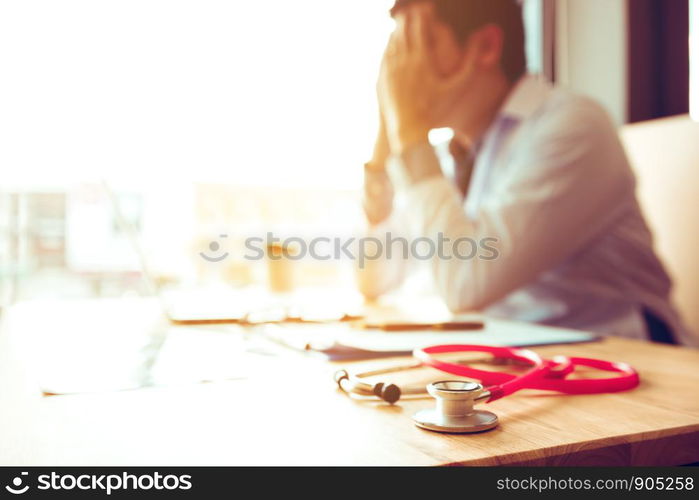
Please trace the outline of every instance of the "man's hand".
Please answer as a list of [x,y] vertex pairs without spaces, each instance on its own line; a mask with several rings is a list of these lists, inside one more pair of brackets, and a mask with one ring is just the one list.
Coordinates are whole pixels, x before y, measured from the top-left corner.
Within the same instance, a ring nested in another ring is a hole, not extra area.
[[434,17],[430,4],[412,6],[398,21],[398,25],[389,42],[384,55],[378,86],[379,100],[384,119],[391,151],[398,154],[413,145],[427,141],[429,131],[435,126],[436,114],[451,102],[455,89],[462,80],[469,68],[461,68],[456,75],[448,77],[440,76],[431,62],[431,56],[428,38],[428,25]]

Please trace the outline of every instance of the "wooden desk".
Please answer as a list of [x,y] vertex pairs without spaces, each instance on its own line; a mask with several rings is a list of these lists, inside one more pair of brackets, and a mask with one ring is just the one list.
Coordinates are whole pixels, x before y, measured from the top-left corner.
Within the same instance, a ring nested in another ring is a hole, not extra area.
[[630,363],[640,371],[643,384],[634,392],[591,396],[563,396],[533,392],[521,393],[493,403],[490,408],[500,416],[500,427],[486,434],[460,436],[435,434],[414,427],[410,417],[416,411],[433,404],[430,400],[411,401],[389,406],[355,401],[336,391],[331,375],[339,367],[290,351],[270,359],[245,380],[98,394],[40,397],[10,339],[21,334],[22,323],[13,322],[0,332],[0,463],[42,465],[189,465],[288,464],[334,465],[674,465],[699,462],[699,351],[614,339],[598,343],[536,349],[544,356],[564,354],[606,358]]

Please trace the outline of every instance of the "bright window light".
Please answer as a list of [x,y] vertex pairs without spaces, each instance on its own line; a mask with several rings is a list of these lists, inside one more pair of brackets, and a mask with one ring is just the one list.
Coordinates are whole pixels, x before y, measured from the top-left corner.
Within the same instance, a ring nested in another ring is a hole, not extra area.
[[[64,0],[29,0],[3,3],[0,9],[0,64],[4,75],[0,82],[0,160],[12,174],[11,184],[60,185],[105,177],[145,185],[179,181],[222,182],[241,185],[359,187],[361,180],[361,166],[370,154],[377,126],[375,84],[382,51],[393,23],[387,13],[393,0],[357,0],[349,3],[324,0],[274,0],[262,2],[219,0]],[[528,50],[533,71],[540,70],[541,0],[526,0],[525,11],[529,34]]]
[[544,70],[544,31],[543,4],[542,0],[524,0],[522,5],[525,27],[527,32],[526,41],[526,49],[528,65],[528,72],[535,74],[543,74]]
[[287,1],[173,0],[65,0],[31,0],[5,3],[0,8],[0,105],[3,166],[13,172],[14,180],[28,183],[91,179],[101,175],[129,178],[145,183],[179,179],[260,185],[359,186],[363,163],[369,155],[376,131],[375,83],[382,51],[392,23],[387,13],[391,0],[357,0],[349,3],[320,0]]
[[[290,234],[348,234],[360,225],[362,165],[370,156],[378,125],[375,85],[383,50],[394,24],[387,13],[394,0],[268,0],[263,2],[236,0],[26,0],[0,3],[0,160],[3,176],[0,205],[17,204],[22,237],[12,239],[13,261],[32,278],[59,265],[72,272],[90,275],[137,270],[134,249],[116,222],[113,206],[100,181],[107,180],[111,190],[127,201],[152,268],[167,277],[210,278],[197,255],[217,236],[226,233],[232,247],[244,237],[272,229]],[[541,0],[526,0],[525,11],[531,71],[541,71]],[[241,282],[258,282],[260,268],[233,259],[221,276]],[[64,288],[30,283],[22,289],[31,293]],[[449,140],[450,130],[439,130],[430,135],[435,144]]]

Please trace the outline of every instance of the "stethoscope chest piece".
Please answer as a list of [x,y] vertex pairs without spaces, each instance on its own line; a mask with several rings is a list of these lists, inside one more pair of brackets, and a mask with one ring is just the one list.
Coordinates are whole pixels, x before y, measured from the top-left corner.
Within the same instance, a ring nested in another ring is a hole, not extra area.
[[418,427],[435,432],[460,434],[484,432],[492,429],[498,425],[498,417],[492,412],[474,409],[475,403],[490,398],[490,393],[479,384],[465,381],[442,381],[427,385],[427,392],[437,400],[436,408],[418,412],[412,418]]

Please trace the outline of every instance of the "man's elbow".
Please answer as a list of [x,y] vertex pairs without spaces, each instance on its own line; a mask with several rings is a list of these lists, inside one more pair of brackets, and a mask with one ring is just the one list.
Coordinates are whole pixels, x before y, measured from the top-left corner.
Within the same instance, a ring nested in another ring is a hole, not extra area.
[[358,269],[356,275],[356,285],[358,290],[365,300],[370,301],[375,301],[387,292],[387,286],[373,273],[364,270]]
[[373,302],[379,299],[383,295],[382,291],[375,287],[369,286],[365,286],[361,283],[357,285],[360,293],[367,302]]

